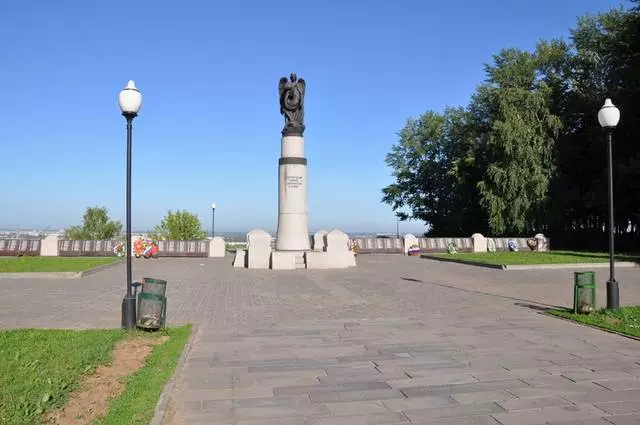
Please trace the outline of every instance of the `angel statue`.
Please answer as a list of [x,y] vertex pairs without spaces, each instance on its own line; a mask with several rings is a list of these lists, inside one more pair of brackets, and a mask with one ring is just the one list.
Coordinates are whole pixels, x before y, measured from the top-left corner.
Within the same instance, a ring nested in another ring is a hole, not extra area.
[[298,79],[295,73],[291,73],[289,82],[286,77],[280,78],[279,85],[280,113],[285,117],[285,125],[282,131],[283,136],[302,136],[305,128],[304,123],[304,99],[306,84],[303,78]]

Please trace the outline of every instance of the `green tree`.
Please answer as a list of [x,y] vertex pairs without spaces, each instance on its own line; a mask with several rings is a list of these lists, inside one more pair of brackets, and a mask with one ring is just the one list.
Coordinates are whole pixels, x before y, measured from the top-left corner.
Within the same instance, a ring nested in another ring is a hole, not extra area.
[[596,119],[598,110],[608,96],[621,110],[621,119],[614,136],[614,180],[617,248],[629,251],[640,251],[640,197],[634,195],[640,192],[640,20],[640,0],[633,0],[631,9],[615,8],[606,12],[579,18],[569,40],[556,39],[539,42],[535,50],[504,49],[485,68],[486,80],[479,85],[467,108],[450,108],[442,113],[429,112],[418,118],[409,120],[386,159],[393,172],[394,182],[383,189],[383,201],[391,205],[399,217],[424,220],[433,234],[466,235],[478,231],[498,235],[542,231],[553,239],[555,247],[601,249],[607,248],[607,161],[605,136]]
[[197,215],[191,213],[187,211],[183,211],[179,210],[175,212],[169,210],[166,216],[162,219],[160,224],[154,230],[150,235],[153,239],[162,240],[198,240],[205,239],[207,235]]
[[469,184],[469,165],[473,162],[468,124],[468,114],[463,108],[448,108],[442,115],[429,110],[417,119],[409,119],[407,124],[399,133],[399,140],[386,157],[386,164],[392,168],[395,182],[383,189],[383,202],[390,204],[398,216],[403,220],[408,218],[422,220],[429,226],[429,235],[463,235],[476,217],[476,224],[481,229],[482,214],[477,202],[477,191],[473,184]]
[[83,217],[83,222],[82,226],[73,226],[65,230],[65,238],[72,240],[106,240],[115,238],[122,232],[122,224],[118,221],[109,220],[108,211],[105,207],[87,207]]
[[557,102],[566,129],[558,140],[556,156],[558,169],[552,189],[553,212],[549,217],[553,234],[559,246],[577,246],[593,249],[602,249],[607,247],[607,177],[606,146],[603,133],[598,124],[596,114],[607,96],[621,109],[622,117],[614,138],[614,179],[617,245],[623,249],[637,250],[640,237],[640,198],[628,194],[640,191],[640,107],[640,54],[640,14],[637,8],[633,10],[613,9],[605,13],[579,18],[576,28],[571,31],[571,50],[568,58],[569,70],[566,74],[566,88]]
[[494,64],[486,66],[487,82],[480,87],[473,101],[482,105],[477,110],[483,112],[475,119],[490,124],[481,137],[482,148],[486,162],[486,171],[482,180],[478,182],[482,205],[488,215],[490,228],[494,234],[517,233],[536,230],[536,219],[546,203],[550,184],[555,168],[554,145],[562,126],[560,118],[551,112],[549,106],[552,91],[545,81],[539,78],[537,56],[517,49],[506,49],[494,57]]

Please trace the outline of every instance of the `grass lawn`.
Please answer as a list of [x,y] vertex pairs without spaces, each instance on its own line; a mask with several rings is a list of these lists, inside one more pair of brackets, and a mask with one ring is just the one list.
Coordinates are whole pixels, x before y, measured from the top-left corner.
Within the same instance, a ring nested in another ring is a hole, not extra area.
[[[587,263],[605,263],[609,261],[608,253],[581,252],[571,251],[547,251],[543,252],[527,251],[520,251],[518,252],[499,252],[465,253],[449,254],[445,253],[423,254],[424,258],[434,257],[475,262],[484,264],[501,265],[524,265],[547,264],[564,264]],[[640,255],[635,255],[617,254],[615,258],[618,261],[640,261]]]
[[557,310],[552,310],[548,311],[549,314],[569,319],[574,321],[633,336],[640,337],[640,306],[634,306],[630,307],[623,307],[616,311],[601,310],[587,315],[575,314],[569,311]]
[[122,330],[100,330],[82,331],[21,329],[17,330],[0,331],[0,423],[7,425],[23,425],[40,424],[42,412],[62,407],[71,391],[75,389],[84,375],[92,372],[95,367],[108,361],[110,353],[117,342],[126,335]]
[[111,402],[109,410],[106,416],[94,423],[101,425],[145,425],[149,424],[155,412],[155,408],[163,388],[174,372],[178,360],[183,350],[191,331],[191,326],[187,325],[179,328],[172,328],[160,333],[171,337],[166,343],[155,347],[153,351],[146,360],[145,366],[136,373],[127,378],[125,392]]
[[81,272],[102,265],[110,264],[120,259],[116,257],[56,257],[25,256],[21,257],[0,257],[0,273],[40,272]]
[[[93,372],[98,365],[107,364],[111,358],[111,353],[116,344],[128,335],[124,330],[94,330],[84,331],[19,329],[0,332],[0,425],[36,425],[42,422],[43,414],[63,407],[72,391],[77,388],[85,376]],[[175,369],[176,364],[190,333],[190,325],[154,333],[132,332],[133,335],[154,339],[168,334],[169,340],[162,344],[155,346],[140,370],[126,378],[124,392],[111,401],[106,416],[93,422],[100,424],[148,424],[153,416],[160,393]]]

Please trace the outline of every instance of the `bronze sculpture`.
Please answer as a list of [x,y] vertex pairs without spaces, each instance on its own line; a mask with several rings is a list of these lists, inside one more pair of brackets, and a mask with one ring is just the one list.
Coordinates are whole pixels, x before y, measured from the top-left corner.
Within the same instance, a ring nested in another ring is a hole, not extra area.
[[295,73],[290,73],[290,81],[285,77],[281,78],[279,82],[280,113],[285,117],[285,125],[282,131],[282,136],[297,136],[302,137],[305,128],[304,123],[304,99],[306,87],[306,83],[304,79],[298,78]]

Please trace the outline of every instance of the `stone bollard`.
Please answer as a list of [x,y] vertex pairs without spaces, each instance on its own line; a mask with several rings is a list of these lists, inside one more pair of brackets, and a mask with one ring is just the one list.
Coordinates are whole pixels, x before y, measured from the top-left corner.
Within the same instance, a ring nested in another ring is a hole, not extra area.
[[59,246],[58,235],[53,234],[47,236],[41,240],[40,253],[41,256],[59,256]]
[[313,237],[313,241],[314,243],[313,247],[313,251],[320,252],[324,251],[325,249],[325,236],[328,232],[326,230],[322,229],[316,232]]
[[245,268],[246,266],[246,252],[245,250],[237,249],[235,255],[233,262],[233,267],[236,268]]
[[327,253],[327,261],[329,268],[346,268],[353,265],[355,257],[348,247],[348,236],[340,230],[335,229],[325,234],[325,249]]
[[226,251],[226,247],[224,239],[221,237],[214,237],[209,240],[209,257],[221,258],[225,257]]
[[247,234],[247,265],[249,269],[270,269],[271,249],[271,235],[262,229],[254,229]]
[[534,236],[537,242],[537,251],[548,251],[549,249],[549,242],[547,238],[541,233],[539,233]]
[[478,233],[474,233],[471,237],[472,240],[473,250],[474,253],[485,252],[487,252],[488,245],[487,238],[482,235],[483,234]]
[[404,255],[408,255],[409,248],[414,245],[419,247],[419,241],[417,237],[412,234],[405,234],[403,237],[403,251]]

